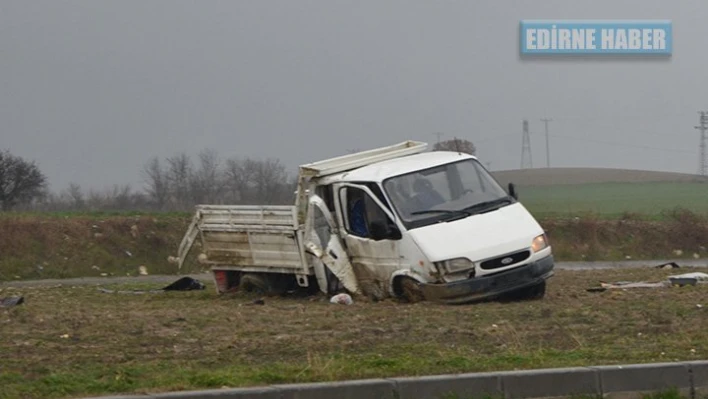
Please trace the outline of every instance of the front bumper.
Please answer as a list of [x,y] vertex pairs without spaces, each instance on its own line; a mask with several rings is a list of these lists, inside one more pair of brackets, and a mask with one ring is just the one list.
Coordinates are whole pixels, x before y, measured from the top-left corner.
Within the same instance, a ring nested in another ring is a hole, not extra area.
[[461,304],[494,298],[506,293],[538,284],[554,275],[554,259],[552,254],[537,261],[496,274],[449,283],[437,284],[421,284],[420,289],[427,300],[449,304]]

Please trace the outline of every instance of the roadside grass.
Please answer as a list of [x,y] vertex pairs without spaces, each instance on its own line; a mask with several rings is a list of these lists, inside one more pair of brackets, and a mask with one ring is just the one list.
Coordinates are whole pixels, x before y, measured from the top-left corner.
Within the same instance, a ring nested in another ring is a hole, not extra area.
[[[205,291],[122,294],[101,293],[95,286],[3,288],[0,296],[23,295],[26,303],[9,309],[0,309],[0,387],[0,398],[67,398],[101,394],[136,393],[399,376],[592,365],[638,363],[704,359],[708,354],[707,308],[708,286],[677,288],[614,290],[598,293],[585,291],[603,281],[660,281],[678,270],[647,269],[560,271],[550,282],[546,298],[540,301],[509,303],[494,302],[460,306],[445,306],[428,303],[404,304],[391,300],[374,303],[358,297],[352,306],[330,304],[324,296],[275,298],[265,298],[265,305],[252,304],[254,298],[240,294],[217,296],[210,281]],[[162,288],[160,284],[125,284],[105,287],[114,290]]]
[[699,214],[708,215],[708,183],[674,182],[614,183],[595,183],[564,185],[536,186],[524,186],[518,181],[520,201],[537,217],[542,218],[576,216],[591,213],[606,219],[617,219],[628,213],[650,220],[662,220],[666,218],[665,210],[680,207]]
[[[200,273],[204,268],[195,259],[200,252],[198,241],[180,271],[175,264],[168,262],[168,257],[177,255],[179,245],[190,221],[190,217],[166,214],[125,216],[107,215],[79,215],[56,217],[0,213],[0,281],[35,279],[137,275],[140,266],[145,266],[150,274]],[[548,233],[557,261],[601,260],[612,261],[628,259],[677,259],[708,258],[708,217],[683,208],[663,210],[660,220],[648,220],[645,216],[627,212],[617,219],[608,219],[602,215],[590,213],[578,214],[574,217],[553,217],[539,218],[539,222]]]

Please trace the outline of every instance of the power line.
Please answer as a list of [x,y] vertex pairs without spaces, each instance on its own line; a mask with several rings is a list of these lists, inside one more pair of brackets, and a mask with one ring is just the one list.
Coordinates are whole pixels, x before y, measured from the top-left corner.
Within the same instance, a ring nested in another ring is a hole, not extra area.
[[700,111],[700,125],[693,128],[699,129],[701,133],[700,139],[699,150],[699,163],[698,174],[704,176],[708,175],[708,161],[706,151],[706,134],[708,119],[707,113],[704,111]]
[[615,146],[619,146],[633,148],[645,149],[663,151],[667,152],[671,152],[686,153],[695,154],[695,151],[691,150],[673,149],[658,147],[645,146],[630,144],[614,142],[599,140],[577,137],[572,136],[554,135],[549,135],[552,137],[583,141],[591,142]]
[[541,121],[543,121],[545,125],[545,129],[546,147],[546,154],[547,168],[550,168],[550,157],[549,140],[548,123],[553,120],[549,118],[542,118]]

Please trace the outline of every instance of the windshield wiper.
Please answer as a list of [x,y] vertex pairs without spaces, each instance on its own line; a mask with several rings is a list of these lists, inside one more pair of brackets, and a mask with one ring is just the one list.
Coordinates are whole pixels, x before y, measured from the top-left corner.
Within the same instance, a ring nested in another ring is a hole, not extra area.
[[462,210],[446,210],[443,209],[439,210],[424,210],[412,212],[411,215],[416,215],[434,213],[443,213],[449,215],[440,221],[449,221],[457,219],[459,217],[463,218],[468,217],[472,215],[472,213],[464,209]]
[[510,204],[514,202],[511,196],[501,198],[497,199],[483,202],[464,208],[462,211],[479,213],[480,210],[492,210],[491,207],[497,207],[493,209],[497,209],[501,206],[496,205],[501,205],[506,203]]

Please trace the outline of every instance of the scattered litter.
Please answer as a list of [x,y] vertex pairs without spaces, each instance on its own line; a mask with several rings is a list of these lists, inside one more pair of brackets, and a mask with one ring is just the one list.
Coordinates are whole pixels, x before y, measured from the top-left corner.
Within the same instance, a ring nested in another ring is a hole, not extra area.
[[104,277],[105,277],[109,274],[105,273],[101,273],[100,275]]
[[699,259],[700,257],[701,256],[697,253],[694,253],[693,256],[694,259]]
[[704,306],[700,304],[697,304],[696,306],[697,308],[701,308]]
[[334,296],[330,299],[330,303],[337,304],[350,305],[354,302],[349,294],[342,293]]
[[130,251],[126,250],[124,251],[125,253],[128,257],[132,257],[132,253]]
[[656,268],[666,269],[675,268],[680,268],[680,266],[675,262],[669,262],[667,263],[666,263],[656,266]]
[[1,298],[0,301],[0,307],[10,307],[18,305],[24,303],[24,297],[20,296],[12,296],[14,297]]
[[153,293],[162,293],[166,291],[179,291],[202,290],[206,288],[206,286],[198,280],[190,277],[182,277],[180,279],[161,289],[147,290],[120,290],[122,291],[111,290],[99,287],[98,290],[104,293],[138,294]]
[[164,290],[175,290],[179,291],[198,290],[202,290],[206,288],[205,285],[198,280],[190,277],[183,277],[162,289]]
[[146,267],[144,266],[139,266],[139,274],[144,276],[148,275],[148,272]]
[[68,334],[64,334],[60,336],[62,339],[68,339],[69,337],[69,335]]
[[589,292],[602,292],[608,289],[646,288],[658,288],[674,286],[678,286],[680,287],[689,285],[692,286],[701,283],[708,283],[708,274],[700,272],[695,272],[678,275],[669,276],[667,280],[658,282],[635,282],[623,281],[612,283],[600,282],[600,287],[592,287],[585,290]]
[[98,266],[94,265],[91,267],[93,270],[100,270],[100,268]]

